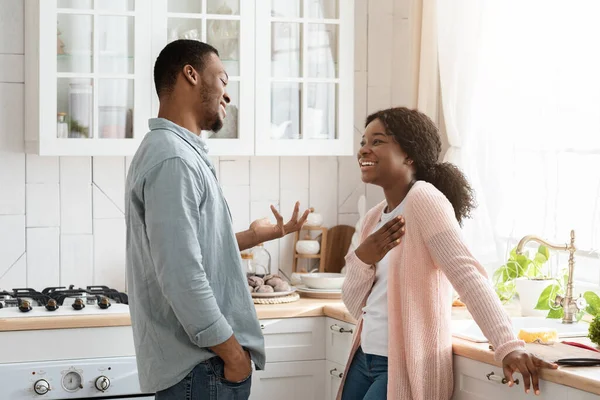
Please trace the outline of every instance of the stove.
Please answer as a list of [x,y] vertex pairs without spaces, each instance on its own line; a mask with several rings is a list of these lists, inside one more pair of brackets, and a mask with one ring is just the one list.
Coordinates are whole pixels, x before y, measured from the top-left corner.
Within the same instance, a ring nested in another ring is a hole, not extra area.
[[[29,288],[16,288],[11,291],[0,291],[0,318],[7,318],[21,316],[39,316],[95,314],[110,310],[114,304],[128,305],[128,295],[106,286],[88,286],[84,289],[71,286],[67,287],[48,287],[39,291]],[[117,307],[117,312],[128,312],[128,307]]]
[[[49,287],[39,290],[24,288],[0,291],[0,399],[22,400],[27,399],[154,399],[153,394],[143,393],[139,386],[131,326],[107,326],[84,328],[56,329],[47,317],[74,317],[89,318],[102,315],[130,314],[127,294],[105,286],[87,286],[83,288],[71,285],[67,287]],[[49,329],[10,331],[2,330],[2,322],[14,318],[40,318],[48,322]]]

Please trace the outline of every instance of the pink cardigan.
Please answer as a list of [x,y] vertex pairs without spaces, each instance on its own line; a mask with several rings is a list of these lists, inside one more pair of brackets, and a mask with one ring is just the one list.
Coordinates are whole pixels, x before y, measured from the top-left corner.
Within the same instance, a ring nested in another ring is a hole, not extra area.
[[[504,310],[488,279],[484,269],[473,257],[461,237],[461,231],[455,217],[453,207],[444,195],[429,183],[418,181],[407,195],[404,212],[406,231],[402,243],[391,251],[388,284],[389,339],[388,346],[388,382],[387,399],[392,400],[443,400],[451,398],[453,389],[451,318],[452,286],[454,287],[489,341],[494,347],[496,360],[501,361],[508,353],[524,347],[524,342],[516,339],[512,331],[510,318]],[[346,256],[347,274],[343,288],[343,300],[349,311],[358,321],[353,340],[352,350],[347,363],[345,377],[356,350],[360,345],[362,322],[362,311],[374,282],[375,267],[362,263],[353,252]],[[369,211],[365,217],[361,234],[361,242],[370,234],[379,220],[386,203],[384,201]],[[337,396],[340,400],[344,381]]]

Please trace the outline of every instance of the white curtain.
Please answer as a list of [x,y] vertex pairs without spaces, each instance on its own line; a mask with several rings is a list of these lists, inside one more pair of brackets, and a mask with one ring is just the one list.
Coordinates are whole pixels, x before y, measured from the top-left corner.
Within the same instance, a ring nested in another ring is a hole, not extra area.
[[413,85],[412,90],[412,106],[427,115],[435,122],[439,122],[438,114],[439,96],[439,80],[437,43],[438,39],[437,30],[437,13],[436,0],[413,0],[411,4],[410,23],[411,72]]
[[477,159],[473,157],[478,139],[475,112],[477,105],[477,86],[481,60],[481,55],[484,7],[485,2],[481,1],[474,2],[469,0],[438,0],[438,21],[437,19],[439,66],[442,109],[449,148],[443,160],[458,165],[466,175],[476,194],[478,206],[473,213],[473,218],[465,221],[463,233],[467,242],[477,258],[485,265],[492,264],[496,261],[496,248],[493,229],[489,217],[485,191],[478,173]]
[[505,1],[501,2],[438,0],[439,61],[443,111],[451,147],[446,159],[459,164],[474,185],[480,206],[474,219],[465,229],[465,234],[477,256],[497,267],[504,261],[508,250],[525,234],[536,234],[558,243],[567,242],[570,229],[575,229],[577,247],[588,254],[580,254],[576,278],[597,284],[600,278],[597,250],[600,245],[600,54],[597,50],[600,31],[596,18],[600,11],[600,3],[589,1],[572,2],[566,7],[564,3],[543,1]]

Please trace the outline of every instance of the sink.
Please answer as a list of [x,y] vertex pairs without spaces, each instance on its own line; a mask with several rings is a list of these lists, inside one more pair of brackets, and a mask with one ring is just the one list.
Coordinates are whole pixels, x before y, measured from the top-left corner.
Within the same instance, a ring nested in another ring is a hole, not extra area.
[[[562,324],[562,319],[548,319],[544,317],[512,317],[513,329],[516,336],[521,328],[548,328],[557,330],[559,339],[579,337],[586,337],[588,334],[589,323],[582,322],[571,324]],[[478,343],[486,343],[488,341],[474,320],[452,320],[452,336]]]

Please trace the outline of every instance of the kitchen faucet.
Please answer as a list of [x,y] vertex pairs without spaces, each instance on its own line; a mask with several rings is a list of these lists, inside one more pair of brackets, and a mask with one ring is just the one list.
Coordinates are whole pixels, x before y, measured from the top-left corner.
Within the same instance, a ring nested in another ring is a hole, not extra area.
[[574,254],[576,250],[575,243],[575,234],[574,230],[571,230],[570,235],[570,243],[568,244],[558,245],[552,244],[537,236],[532,235],[528,235],[522,238],[519,242],[516,249],[516,254],[522,254],[523,248],[528,242],[533,241],[537,242],[551,249],[567,251],[569,252],[568,268],[568,278],[565,297],[557,295],[554,304],[563,308],[563,313],[562,324],[571,324],[576,322],[575,317],[576,313],[585,307],[585,301],[573,300],[573,294],[574,258]]

